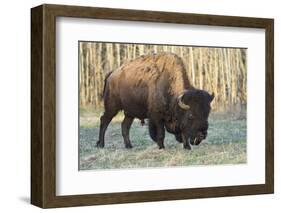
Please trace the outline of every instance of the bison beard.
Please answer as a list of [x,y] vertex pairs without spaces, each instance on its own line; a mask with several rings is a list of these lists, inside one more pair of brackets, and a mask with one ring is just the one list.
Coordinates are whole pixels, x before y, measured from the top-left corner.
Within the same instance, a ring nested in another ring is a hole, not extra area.
[[123,65],[106,76],[104,84],[104,113],[100,119],[99,141],[97,143],[97,147],[104,147],[104,137],[107,127],[115,115],[123,109],[125,117],[121,126],[122,130],[122,134],[126,148],[132,148],[131,142],[129,136],[129,131],[134,118],[142,120],[149,119],[149,133],[152,140],[156,142],[161,150],[164,146],[165,130],[175,135],[175,138],[178,142],[183,143],[183,147],[187,149],[191,149],[191,145],[198,145],[207,137],[208,123],[208,118],[210,111],[210,104],[214,96],[205,91],[194,88],[190,83],[186,74],[185,67],[181,58],[174,54],[168,53],[163,53],[144,56],[138,58]]

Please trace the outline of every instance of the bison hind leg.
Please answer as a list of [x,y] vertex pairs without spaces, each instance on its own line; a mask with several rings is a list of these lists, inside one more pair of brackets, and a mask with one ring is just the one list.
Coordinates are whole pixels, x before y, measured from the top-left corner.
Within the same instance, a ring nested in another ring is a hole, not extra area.
[[129,138],[129,134],[130,128],[134,119],[134,118],[129,116],[125,114],[125,117],[123,121],[122,122],[121,126],[122,130],[122,134],[124,141],[125,147],[128,149],[132,148],[132,146]]
[[100,118],[100,126],[99,135],[99,139],[96,144],[96,147],[101,148],[105,147],[104,146],[104,142],[105,132],[108,126],[112,119],[117,113],[119,111],[115,110],[117,111],[113,111],[109,113],[110,112],[105,111],[103,115]]
[[151,138],[154,142],[157,142],[157,128],[155,123],[154,123],[150,118],[148,123],[149,125],[149,134]]

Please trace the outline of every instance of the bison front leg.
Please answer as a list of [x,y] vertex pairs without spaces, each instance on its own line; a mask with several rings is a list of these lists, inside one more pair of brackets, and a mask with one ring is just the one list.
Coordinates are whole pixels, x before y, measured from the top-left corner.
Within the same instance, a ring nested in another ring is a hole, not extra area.
[[182,134],[183,146],[184,150],[185,149],[191,150],[192,149],[190,144],[189,141],[189,137],[185,136],[187,135]]
[[155,122],[156,127],[157,131],[157,142],[159,149],[163,149],[165,148],[164,145],[165,132],[164,123],[162,122]]
[[125,116],[125,117],[121,125],[122,129],[122,134],[124,141],[125,147],[128,148],[132,148],[132,146],[129,138],[129,134],[130,128],[134,119],[135,118],[130,117],[126,115]]

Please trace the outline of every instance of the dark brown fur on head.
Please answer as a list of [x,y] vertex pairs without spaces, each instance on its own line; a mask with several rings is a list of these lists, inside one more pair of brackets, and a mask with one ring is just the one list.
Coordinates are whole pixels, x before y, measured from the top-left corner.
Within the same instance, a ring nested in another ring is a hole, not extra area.
[[[165,127],[167,131],[175,135],[176,140],[181,143],[183,142],[183,136],[187,140],[193,145],[199,145],[203,139],[205,139],[207,135],[208,125],[208,119],[211,108],[210,105],[214,97],[214,94],[210,95],[207,91],[191,88],[191,89],[184,91],[181,96],[181,100],[176,100],[174,110],[174,115],[172,119],[165,122]],[[156,140],[156,136],[157,132],[155,127],[152,121],[149,121],[149,129],[150,135],[153,140]],[[182,101],[182,103],[189,107],[188,109],[184,109],[179,106],[178,101]]]
[[207,135],[208,125],[208,119],[211,108],[210,105],[214,97],[214,94],[210,95],[207,91],[196,89],[192,89],[184,92],[184,94],[181,101],[190,108],[187,110],[181,109],[179,106],[177,113],[178,120],[178,124],[180,127],[182,134],[184,134],[186,138],[189,138],[191,145],[199,145],[203,139],[205,139]]

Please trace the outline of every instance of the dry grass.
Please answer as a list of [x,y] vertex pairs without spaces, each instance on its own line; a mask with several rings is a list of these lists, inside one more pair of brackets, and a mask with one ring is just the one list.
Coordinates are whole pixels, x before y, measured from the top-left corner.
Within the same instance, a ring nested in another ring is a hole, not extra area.
[[139,121],[135,120],[132,126],[130,134],[133,148],[129,150],[125,149],[121,133],[121,122],[123,118],[122,113],[118,114],[110,125],[106,133],[105,144],[105,149],[96,149],[95,144],[98,139],[99,121],[100,111],[93,111],[89,109],[82,109],[80,116],[80,170],[101,169],[139,168],[150,167],[165,167],[178,166],[201,165],[236,164],[246,163],[246,120],[237,120],[228,116],[215,114],[210,116],[210,126],[207,139],[199,146],[194,146],[192,151],[184,150],[181,143],[176,142],[173,135],[167,133],[165,139],[165,150],[159,150],[156,144],[149,138],[147,126],[141,126]]

